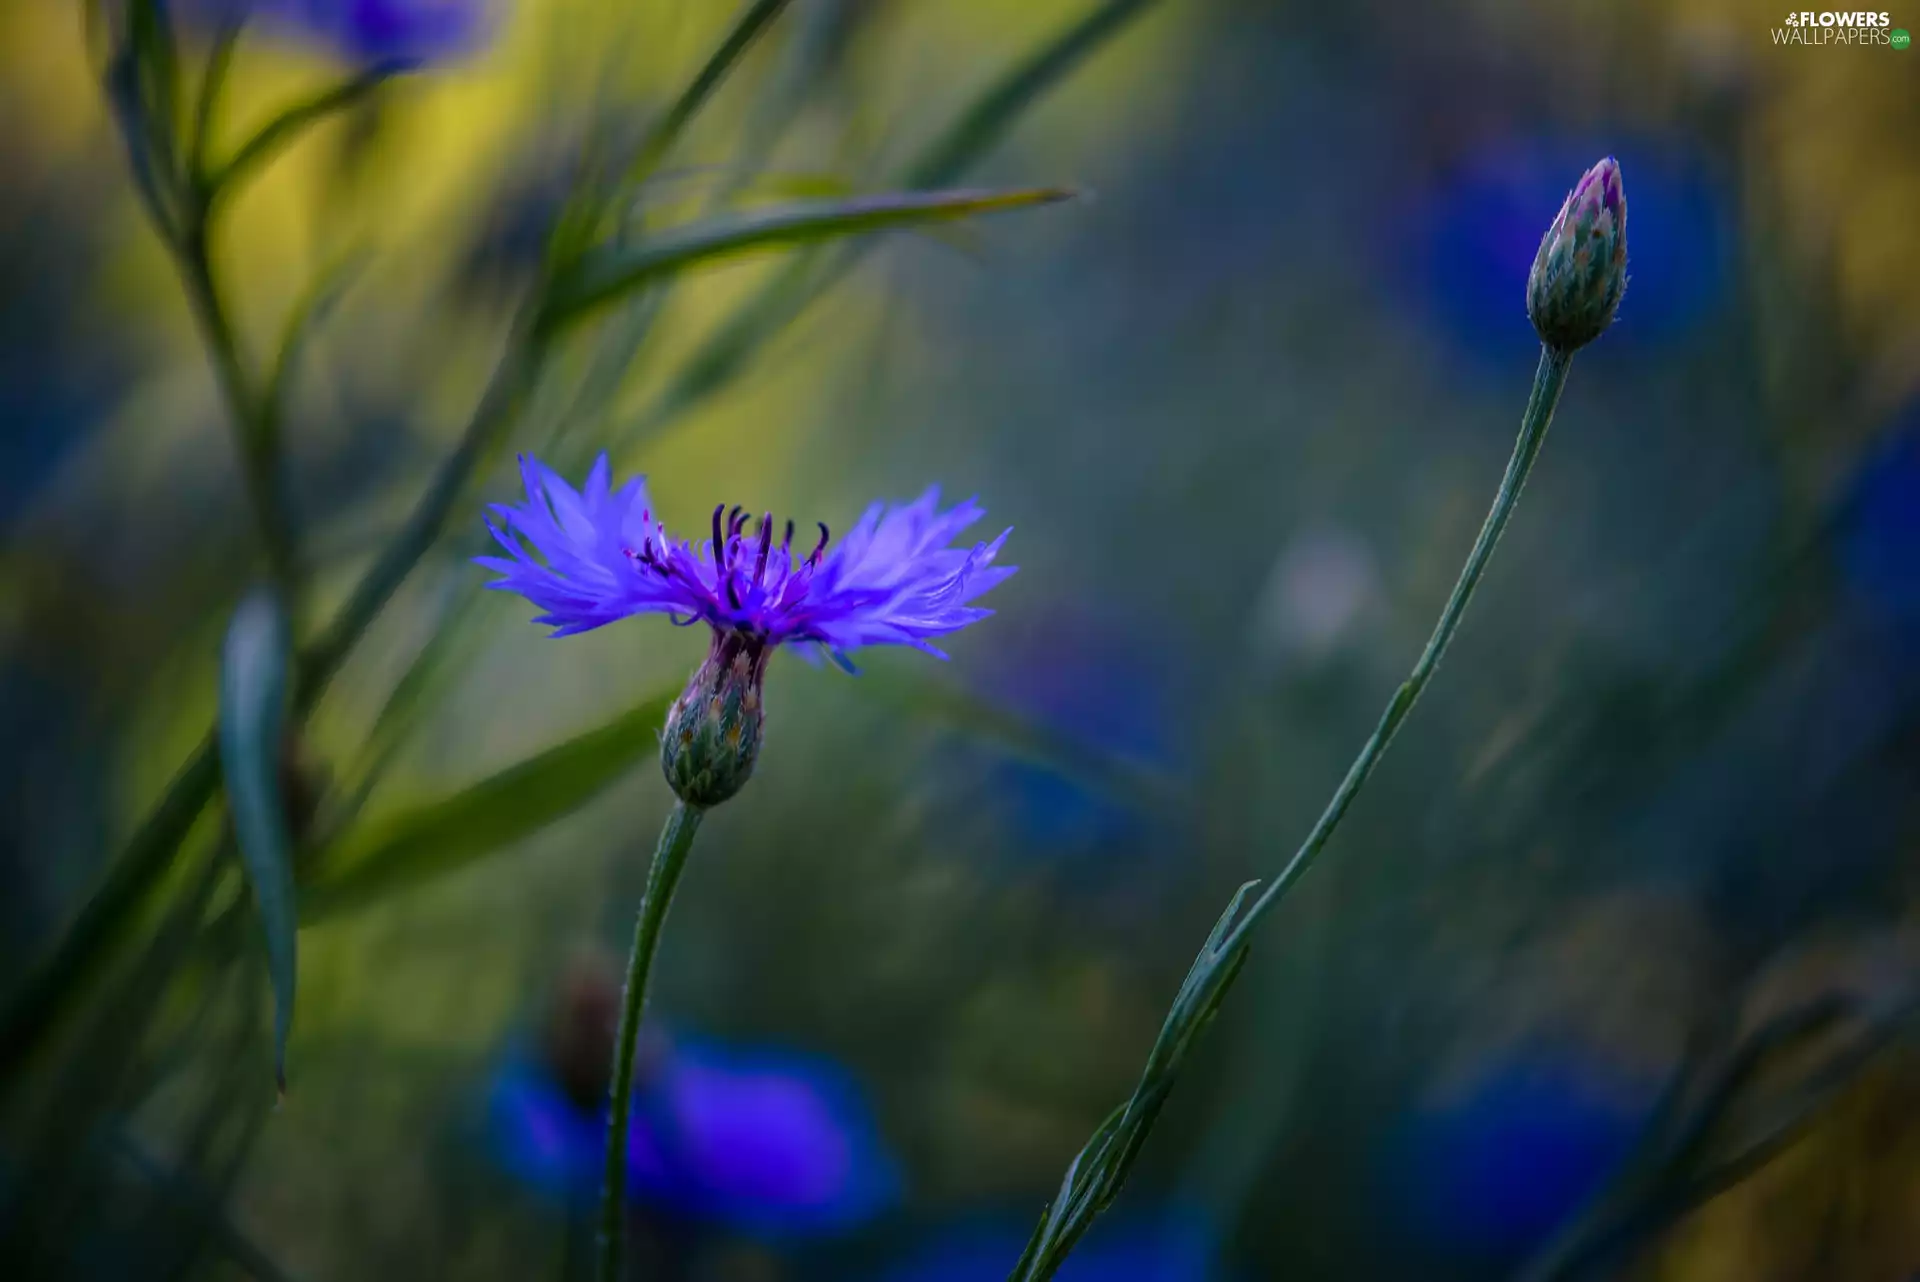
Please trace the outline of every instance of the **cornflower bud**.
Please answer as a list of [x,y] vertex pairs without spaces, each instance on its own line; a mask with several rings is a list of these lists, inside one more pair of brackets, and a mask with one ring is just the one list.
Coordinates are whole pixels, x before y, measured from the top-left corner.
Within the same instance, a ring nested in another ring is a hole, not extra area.
[[1596,339],[1612,322],[1626,284],[1626,208],[1619,165],[1611,156],[1596,164],[1579,180],[1541,241],[1528,281],[1527,313],[1543,343],[1562,352],[1572,352]]

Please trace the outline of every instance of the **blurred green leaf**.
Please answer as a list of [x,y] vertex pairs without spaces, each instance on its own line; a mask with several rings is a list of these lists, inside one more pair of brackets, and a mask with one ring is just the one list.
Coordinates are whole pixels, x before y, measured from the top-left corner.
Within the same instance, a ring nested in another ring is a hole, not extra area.
[[306,346],[353,283],[366,260],[362,255],[348,255],[318,274],[292,308],[285,323],[280,343],[261,398],[261,431],[269,449],[274,448],[285,416],[293,379]]
[[629,184],[643,181],[667,154],[683,130],[709,99],[747,50],[787,6],[790,0],[754,0],[745,9],[699,72],[652,128],[638,150],[628,174]]
[[228,161],[213,168],[204,178],[209,201],[231,195],[281,150],[296,141],[307,129],[362,101],[392,77],[412,69],[410,63],[389,61],[376,64],[364,71],[309,98],[286,107],[245,142]]
[[201,816],[221,781],[217,737],[210,733],[166,790],[160,801],[130,837],[123,855],[114,862],[51,952],[11,996],[0,1016],[0,1082],[24,1066],[62,1016],[103,969],[106,961],[124,942],[143,911],[155,896],[175,853]]
[[916,158],[903,176],[905,186],[917,188],[944,185],[955,180],[1002,140],[1011,127],[1022,118],[1035,101],[1078,67],[1083,60],[1159,0],[1106,0],[1090,9],[1083,17],[1001,76]]
[[[903,188],[927,188],[955,182],[1002,140],[1027,110],[1093,53],[1158,0],[1104,0],[987,86],[956,119],[909,162],[896,179]],[[667,388],[616,435],[616,451],[630,448],[634,441],[728,385],[745,370],[762,347],[858,263],[863,247],[855,244],[838,253],[817,253],[798,256],[722,321],[684,362]]]
[[245,15],[236,5],[232,10],[222,15],[204,65],[188,141],[189,150],[188,169],[191,173],[204,174],[206,156],[223,98]]
[[550,288],[543,314],[544,326],[555,329],[639,287],[697,265],[705,265],[750,253],[881,231],[911,227],[1058,202],[1075,194],[1067,188],[1050,187],[1013,190],[890,194],[841,202],[810,202],[717,217],[628,246],[614,246],[587,253],[577,265],[557,277]]
[[328,869],[303,895],[303,918],[310,922],[356,907],[468,865],[506,847],[581,808],[658,749],[658,733],[680,684],[651,694],[611,722],[566,741],[477,782],[455,794],[402,813],[378,825],[328,859]]
[[220,754],[237,842],[265,926],[269,971],[275,999],[274,1057],[276,1082],[285,1089],[285,1052],[295,996],[297,921],[292,852],[280,782],[281,747],[286,718],[292,645],[288,621],[277,597],[263,588],[245,598],[232,616],[224,643],[220,681],[219,734]]
[[[719,88],[735,65],[791,0],[751,0],[708,59],[667,110],[651,126],[630,158],[625,174],[613,193],[616,205],[645,184],[672,149],[679,136]],[[559,221],[549,248],[556,262],[569,262],[592,241],[606,211],[592,182],[582,182]]]

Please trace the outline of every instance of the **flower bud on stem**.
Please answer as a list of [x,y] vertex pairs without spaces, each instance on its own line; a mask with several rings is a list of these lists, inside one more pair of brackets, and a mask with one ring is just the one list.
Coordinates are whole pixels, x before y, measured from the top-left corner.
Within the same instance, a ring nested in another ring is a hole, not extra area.
[[1090,1226],[1118,1195],[1192,1048],[1216,1014],[1250,947],[1250,932],[1305,874],[1329,841],[1436,672],[1518,502],[1544,441],[1576,350],[1601,334],[1613,317],[1625,281],[1625,207],[1617,163],[1607,158],[1587,173],[1567,200],[1542,243],[1528,288],[1528,311],[1544,344],[1519,433],[1492,505],[1426,645],[1305,840],[1249,907],[1241,908],[1254,882],[1241,888],[1205,942],[1162,1027],[1132,1097],[1109,1117],[1075,1159],[1010,1276],[1008,1282],[1049,1282]]
[[1594,165],[1578,182],[1542,239],[1529,278],[1526,310],[1540,337],[1549,347],[1569,354],[1597,338],[1612,323],[1626,284],[1626,204],[1619,165],[1611,156]]
[[709,808],[730,799],[750,778],[757,762],[764,722],[762,682],[770,648],[752,636],[736,631],[716,631],[709,655],[669,710],[662,736],[662,769],[676,796],[692,807]]

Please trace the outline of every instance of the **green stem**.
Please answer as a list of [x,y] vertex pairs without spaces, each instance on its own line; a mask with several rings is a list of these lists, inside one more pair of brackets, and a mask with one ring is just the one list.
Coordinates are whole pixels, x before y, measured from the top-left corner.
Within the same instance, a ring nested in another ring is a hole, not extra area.
[[602,1282],[615,1282],[623,1276],[625,1221],[625,1178],[631,1116],[632,1084],[637,1038],[645,1009],[649,976],[670,902],[704,812],[677,801],[662,830],[639,911],[624,993],[622,1012],[614,1054],[602,1200],[597,1278]]
[[290,610],[297,610],[297,561],[289,506],[279,465],[277,434],[272,430],[262,393],[255,387],[241,354],[237,335],[213,278],[206,207],[201,203],[189,214],[187,228],[173,247],[188,298],[232,422],[246,490],[272,579]]
[[1228,930],[1240,902],[1237,895],[1197,959],[1154,1046],[1132,1099],[1112,1115],[1077,1158],[1010,1278],[1023,1282],[1049,1282],[1091,1223],[1118,1194],[1173,1085],[1183,1059],[1208,1023],[1249,952],[1249,931],[1300,879],[1325,847],[1437,669],[1513,513],[1543,443],[1570,368],[1571,353],[1543,346],[1531,393],[1508,465],[1490,510],[1426,646],[1303,844],[1259,897]]
[[1432,633],[1407,680],[1395,692],[1379,722],[1301,847],[1265,889],[1223,943],[1223,950],[1241,946],[1253,925],[1298,881],[1326,845],[1436,671],[1514,511],[1541,448],[1567,378],[1573,354],[1543,345],[1521,427],[1495,499]]

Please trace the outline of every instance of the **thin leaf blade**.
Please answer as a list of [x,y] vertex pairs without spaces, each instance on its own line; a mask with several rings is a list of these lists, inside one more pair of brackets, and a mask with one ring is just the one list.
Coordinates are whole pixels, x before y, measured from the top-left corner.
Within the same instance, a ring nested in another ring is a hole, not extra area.
[[590,311],[666,276],[749,254],[1044,205],[1071,198],[1076,193],[1061,186],[1003,190],[957,190],[921,193],[900,193],[842,201],[807,202],[716,217],[628,246],[613,246],[591,252],[554,282],[547,297],[542,319],[549,330],[566,325]]
[[220,757],[238,846],[265,930],[269,972],[275,1002],[274,1051],[276,1084],[285,1091],[285,1052],[291,1025],[297,977],[297,915],[292,841],[288,831],[279,764],[288,703],[292,649],[290,627],[277,596],[263,588],[247,596],[234,613],[224,641],[220,681],[219,728]]
[[229,196],[264,167],[266,163],[313,126],[357,104],[395,76],[414,69],[412,63],[388,60],[374,65],[352,77],[285,108],[254,133],[227,162],[215,169],[205,182],[213,196]]

